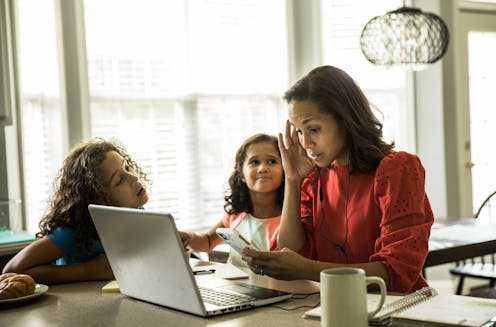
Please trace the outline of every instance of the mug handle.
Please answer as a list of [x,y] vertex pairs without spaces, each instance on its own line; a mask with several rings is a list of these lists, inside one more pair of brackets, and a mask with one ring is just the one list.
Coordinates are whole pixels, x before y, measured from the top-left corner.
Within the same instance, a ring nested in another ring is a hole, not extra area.
[[372,312],[368,312],[368,319],[370,319],[382,308],[386,298],[386,292],[387,294],[385,283],[383,279],[379,277],[372,276],[368,276],[367,278],[366,276],[366,285],[375,284],[379,285],[381,294],[381,297],[380,302],[377,308],[373,311]]

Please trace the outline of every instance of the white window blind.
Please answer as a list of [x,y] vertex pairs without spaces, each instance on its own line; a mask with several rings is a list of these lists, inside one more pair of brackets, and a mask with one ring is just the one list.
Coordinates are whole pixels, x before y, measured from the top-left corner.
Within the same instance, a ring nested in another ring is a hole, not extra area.
[[[275,133],[280,131],[286,116],[285,107],[280,98],[287,85],[287,70],[286,21],[285,1],[240,0],[236,1],[181,0],[171,1],[109,1],[85,0],[85,22],[91,105],[91,131],[93,136],[114,137],[122,141],[132,155],[143,167],[153,182],[150,191],[150,200],[145,208],[171,212],[175,215],[181,228],[187,228],[212,225],[222,218],[226,183],[232,168],[235,152],[244,139],[257,132]],[[108,17],[113,17],[110,25]]]
[[32,233],[37,233],[39,220],[47,208],[48,197],[52,192],[53,181],[63,160],[63,129],[59,87],[59,69],[55,28],[54,5],[53,0],[17,0],[17,56],[19,73],[20,103],[20,121],[22,136],[24,184],[27,230]]
[[322,43],[324,63],[336,66],[346,71],[360,86],[370,101],[381,113],[377,113],[378,118],[384,123],[383,133],[386,140],[395,140],[396,148],[409,151],[415,151],[415,146],[413,134],[414,122],[413,107],[409,98],[408,72],[398,69],[388,69],[376,66],[367,61],[360,49],[360,34],[366,23],[375,16],[383,15],[387,12],[401,7],[404,2],[396,0],[378,0],[374,1],[360,0],[349,1],[345,0],[322,0]]
[[227,97],[199,97],[198,102],[198,116],[197,120],[201,123],[196,135],[198,144],[200,187],[201,193],[196,195],[202,199],[206,216],[218,216],[219,208],[223,208],[224,202],[223,195],[228,186],[227,181],[232,171],[236,150],[247,137],[258,131],[275,135],[282,130],[284,122],[287,116],[285,106],[281,106],[280,96],[267,97],[263,96],[241,97],[225,96]]
[[[173,212],[180,228],[208,226],[218,221],[223,214],[224,194],[236,150],[244,139],[257,132],[276,133],[283,130],[288,110],[280,98],[288,86],[288,65],[286,0],[138,0],[84,0],[84,8],[90,96],[91,136],[120,139],[153,180],[147,209]],[[61,104],[55,7],[53,0],[18,0],[18,56],[20,75],[21,113],[25,199],[28,230],[35,232],[52,190],[52,183],[66,153],[68,143]],[[400,148],[409,143],[404,131],[410,129],[403,108],[407,100],[405,74],[373,67],[365,61],[358,47],[358,36],[365,22],[373,16],[400,7],[400,1],[340,1],[322,0],[323,44],[325,63],[342,67],[360,83],[369,97],[385,114],[385,133],[388,138],[395,139]]]

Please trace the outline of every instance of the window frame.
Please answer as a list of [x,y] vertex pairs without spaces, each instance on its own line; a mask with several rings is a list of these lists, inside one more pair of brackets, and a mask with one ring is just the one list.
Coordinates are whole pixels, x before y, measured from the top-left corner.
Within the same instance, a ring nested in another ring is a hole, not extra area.
[[[87,64],[84,30],[84,11],[83,0],[66,1],[62,0],[54,0],[57,12],[56,18],[59,22],[60,44],[60,51],[62,62],[63,79],[61,84],[63,101],[64,129],[67,136],[63,146],[66,151],[80,141],[90,136],[90,99],[89,94]],[[322,48],[320,42],[320,1],[310,1],[307,5],[298,0],[287,0],[288,44],[289,85],[294,82],[311,68],[322,64]],[[314,36],[311,40],[305,39],[304,35],[309,33]],[[412,107],[413,102],[410,97],[406,102]],[[415,124],[409,133],[414,135]],[[24,176],[18,176],[17,180],[22,181]],[[20,148],[15,152],[23,153]],[[307,42],[309,46],[300,45]],[[411,97],[411,92],[407,95]]]

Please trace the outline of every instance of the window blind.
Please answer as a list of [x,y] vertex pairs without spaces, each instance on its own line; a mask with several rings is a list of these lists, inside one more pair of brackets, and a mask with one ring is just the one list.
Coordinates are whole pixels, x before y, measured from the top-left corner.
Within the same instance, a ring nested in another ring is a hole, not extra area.
[[[226,1],[191,0],[187,1],[109,1],[115,5],[102,5],[101,1],[85,0],[86,39],[91,103],[91,132],[93,136],[119,139],[149,175],[153,183],[150,187],[150,200],[145,208],[173,213],[182,229],[213,225],[222,218],[225,193],[236,150],[246,138],[257,132],[275,133],[280,130],[285,116],[285,107],[280,98],[287,85],[287,57],[285,0],[265,2],[250,0]],[[114,6],[119,6],[119,13],[109,28],[108,16],[115,17]]]
[[[119,139],[149,175],[152,181],[147,209],[172,212],[177,218],[179,228],[197,228],[211,225],[221,219],[228,176],[232,170],[235,151],[245,138],[257,132],[276,133],[283,130],[287,112],[281,96],[288,86],[288,65],[286,1],[234,0],[170,0],[166,1],[148,0],[84,0],[84,8],[90,96],[91,135]],[[20,76],[25,198],[28,227],[34,233],[52,190],[52,183],[66,153],[65,119],[60,97],[59,64],[53,0],[18,0],[18,52]],[[385,72],[364,62],[356,42],[357,35],[368,19],[400,5],[399,1],[377,1],[370,5],[364,0],[348,1],[322,0],[324,62],[344,68],[358,81],[372,100],[385,114],[385,133],[394,138],[410,127],[404,118],[406,114],[399,110],[405,101],[404,73]]]
[[325,63],[338,67],[346,71],[360,86],[374,107],[378,109],[376,113],[378,117],[384,124],[384,138],[389,141],[394,140],[396,144],[396,148],[411,151],[415,151],[414,141],[412,135],[413,107],[409,105],[408,97],[409,97],[408,73],[399,69],[391,69],[375,66],[366,60],[360,49],[360,34],[366,23],[375,16],[379,16],[402,6],[402,1],[392,0],[379,0],[375,1],[359,0],[352,1],[340,0],[322,0],[322,41],[323,55]]
[[38,222],[46,210],[49,196],[53,191],[53,182],[62,163],[64,139],[63,137],[62,110],[60,95],[59,66],[55,28],[54,5],[53,0],[20,0],[16,2],[17,8],[17,25],[18,37],[17,41],[20,105],[20,124],[23,155],[23,168],[24,200],[26,217],[26,228],[31,234],[38,231]]

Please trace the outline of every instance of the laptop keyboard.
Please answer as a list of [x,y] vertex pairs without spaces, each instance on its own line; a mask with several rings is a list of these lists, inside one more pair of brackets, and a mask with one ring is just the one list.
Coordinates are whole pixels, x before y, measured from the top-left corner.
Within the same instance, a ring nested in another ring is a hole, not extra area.
[[200,291],[202,297],[205,302],[219,306],[225,306],[239,304],[255,300],[255,298],[245,295],[219,291],[214,289],[199,287]]

